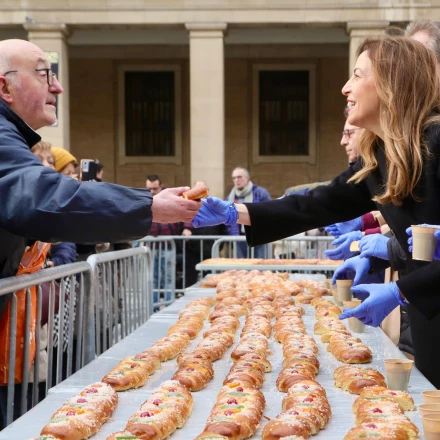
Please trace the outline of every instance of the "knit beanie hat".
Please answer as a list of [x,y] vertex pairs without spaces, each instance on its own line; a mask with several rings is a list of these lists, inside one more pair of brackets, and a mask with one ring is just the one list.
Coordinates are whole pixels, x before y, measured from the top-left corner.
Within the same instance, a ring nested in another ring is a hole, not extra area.
[[61,172],[69,163],[73,162],[75,166],[77,165],[77,161],[76,159],[71,153],[64,149],[60,147],[56,147],[52,146],[51,151],[54,157],[55,161],[55,167],[56,171]]

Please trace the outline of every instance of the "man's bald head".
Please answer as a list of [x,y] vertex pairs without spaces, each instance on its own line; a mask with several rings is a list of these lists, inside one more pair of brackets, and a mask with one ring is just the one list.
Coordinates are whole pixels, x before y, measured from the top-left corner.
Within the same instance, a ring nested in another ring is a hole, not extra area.
[[36,45],[25,40],[11,39],[0,41],[0,98],[27,123],[36,130],[44,126],[53,125],[56,121],[56,114],[54,105],[56,101],[56,95],[62,93],[63,89],[57,80],[51,76],[51,85],[48,85],[51,66],[46,54]]

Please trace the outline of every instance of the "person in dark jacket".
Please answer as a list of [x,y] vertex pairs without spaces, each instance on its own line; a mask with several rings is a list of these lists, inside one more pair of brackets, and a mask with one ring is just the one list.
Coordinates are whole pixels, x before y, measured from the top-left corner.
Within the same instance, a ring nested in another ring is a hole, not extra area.
[[[129,188],[108,183],[86,182],[81,183],[43,166],[40,160],[30,152],[30,148],[42,139],[34,130],[56,123],[55,101],[57,96],[64,91],[52,70],[46,55],[39,47],[25,40],[5,40],[0,42],[0,256],[0,278],[14,276],[17,272],[28,238],[38,239],[45,242],[65,241],[79,243],[115,242],[133,240],[147,235],[152,221],[161,222],[191,221],[202,204],[194,201],[188,201],[178,196],[186,187],[167,189],[153,198],[149,190]],[[9,296],[1,296],[0,301],[0,317],[9,301]]]
[[429,263],[413,260],[406,247],[407,237],[406,230],[410,225],[422,223],[440,224],[440,94],[436,58],[423,44],[407,38],[386,36],[366,39],[361,45],[353,75],[342,90],[350,105],[349,122],[365,129],[360,140],[361,160],[334,179],[330,185],[317,187],[304,196],[291,196],[269,202],[237,205],[226,204],[220,200],[206,199],[192,224],[204,226],[221,222],[245,224],[248,243],[252,246],[259,245],[314,228],[351,219],[378,208],[406,254],[406,276],[394,283],[364,285],[353,287],[354,294],[366,299],[360,306],[342,314],[342,319],[352,314],[370,325],[378,325],[390,310],[407,301],[416,366],[435,386],[440,387],[440,353],[436,343],[429,342],[440,332],[440,298],[438,291],[440,276],[440,260]]
[[[251,203],[257,203],[269,200],[271,200],[269,192],[264,188],[253,183],[250,179],[250,175],[248,170],[241,167],[237,167],[232,172],[232,180],[234,185],[228,197],[228,202],[238,203],[242,203],[246,202]],[[236,247],[237,257],[240,258],[247,258],[249,249],[245,242],[238,242]],[[227,229],[229,235],[233,236],[244,235],[244,229],[238,225],[229,225]],[[255,258],[268,258],[266,246],[259,246],[254,249],[253,253]]]

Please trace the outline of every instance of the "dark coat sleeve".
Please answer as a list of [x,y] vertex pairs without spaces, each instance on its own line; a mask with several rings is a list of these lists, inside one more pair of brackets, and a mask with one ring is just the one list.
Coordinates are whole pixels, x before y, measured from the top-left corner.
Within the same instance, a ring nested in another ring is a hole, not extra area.
[[352,219],[360,216],[376,208],[369,191],[364,182],[357,184],[347,183],[350,177],[358,170],[360,165],[356,163],[332,181],[330,185],[317,187],[311,190],[305,195],[291,195],[284,198],[262,203],[246,204],[251,220],[251,226],[245,227],[248,245],[255,246],[267,243],[316,228],[323,227],[327,225]]
[[151,206],[152,202],[151,193],[145,189],[135,189],[107,183],[89,182],[80,183],[75,180],[60,174],[49,168],[42,166],[41,162],[33,155],[14,126],[2,134],[0,142],[0,229],[4,229],[14,234],[47,242],[66,241],[80,243],[88,243],[126,241],[142,237],[148,234],[152,218]]
[[76,261],[76,244],[67,242],[62,242],[57,244],[53,244],[50,249],[50,255],[51,259],[55,266],[60,266],[60,265],[72,263]]
[[397,281],[397,285],[404,296],[409,302],[413,306],[421,313],[429,319],[432,319],[440,313],[440,301],[439,297],[440,275],[440,261],[434,261],[405,276]]
[[391,236],[387,244],[388,254],[390,265],[393,271],[398,271],[405,270],[407,261],[406,259],[406,255],[395,236]]

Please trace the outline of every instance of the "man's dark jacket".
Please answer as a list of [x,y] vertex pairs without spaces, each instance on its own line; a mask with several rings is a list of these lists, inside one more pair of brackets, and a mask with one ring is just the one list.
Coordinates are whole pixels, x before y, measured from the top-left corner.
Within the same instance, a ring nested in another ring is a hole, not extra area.
[[[53,170],[43,166],[40,160],[29,149],[41,140],[40,136],[12,111],[6,103],[0,99],[0,278],[12,276],[16,274],[27,243],[28,239],[50,242],[64,241],[78,243],[116,242],[135,239],[148,235],[152,218],[151,206],[152,202],[151,192],[144,189],[134,189],[107,183],[88,182],[80,183]],[[4,309],[7,298],[0,298],[0,317]]]
[[387,205],[376,205],[371,198],[383,190],[387,169],[383,144],[377,145],[376,156],[379,167],[359,184],[346,183],[362,165],[360,161],[335,178],[330,185],[317,187],[303,196],[289,196],[279,200],[246,205],[249,211],[252,227],[245,227],[248,243],[252,246],[260,245],[315,228],[351,219],[373,210],[379,209],[406,254],[406,265],[407,275],[397,282],[401,291],[410,302],[409,311],[412,338],[417,368],[436,386],[440,388],[440,351],[435,339],[440,332],[440,260],[427,263],[414,260],[408,251],[406,230],[410,225],[423,223],[440,224],[440,125],[434,125],[426,130],[425,136],[431,156],[425,160],[422,175],[414,190],[419,200],[409,197],[404,200],[401,206]]

